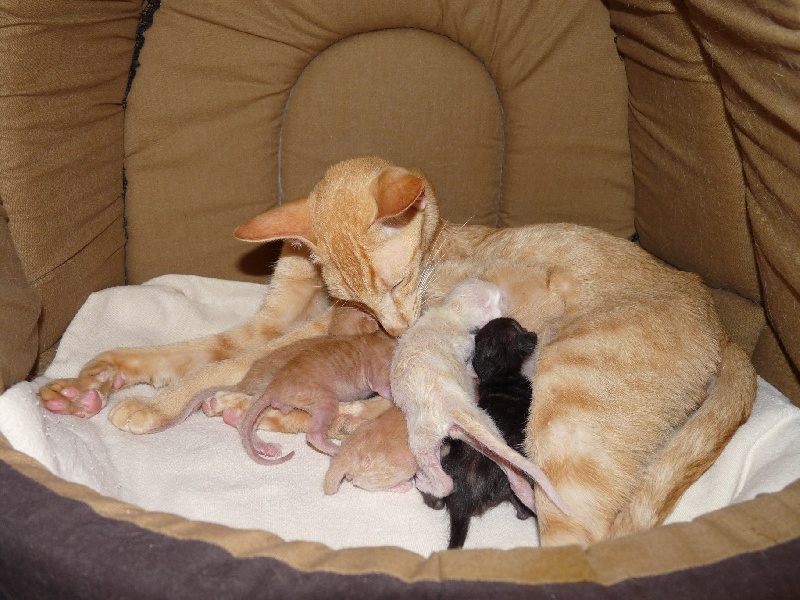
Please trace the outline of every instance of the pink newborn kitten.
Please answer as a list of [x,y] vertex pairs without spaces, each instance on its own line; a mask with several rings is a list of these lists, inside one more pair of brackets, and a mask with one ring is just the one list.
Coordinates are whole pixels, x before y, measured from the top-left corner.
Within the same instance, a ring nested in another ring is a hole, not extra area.
[[248,409],[239,422],[238,427],[245,449],[254,460],[266,464],[277,464],[289,459],[293,452],[281,457],[279,445],[265,443],[255,436],[261,414],[269,407],[275,407],[285,413],[293,409],[299,409],[309,413],[311,418],[306,436],[309,443],[321,452],[334,456],[340,448],[327,437],[328,430],[337,415],[339,402],[360,400],[376,394],[390,399],[389,368],[396,341],[380,330],[369,334],[315,337],[298,341],[284,348],[291,356],[267,382],[262,376],[263,363],[269,364],[281,350],[254,363],[250,371],[236,387],[258,398]]
[[324,481],[324,492],[328,495],[336,494],[343,478],[349,481],[354,485],[368,491],[386,491],[405,492],[413,488],[413,478],[417,470],[417,462],[408,445],[408,434],[404,414],[396,406],[392,406],[373,420],[360,425],[341,445],[338,452],[332,459]]
[[419,469],[416,475],[416,485],[419,490],[437,497],[447,496],[453,490],[453,480],[441,469],[440,450],[443,439],[448,436],[463,440],[493,460],[503,469],[515,494],[525,506],[535,512],[532,488],[520,471],[528,474],[563,512],[569,512],[546,476],[537,466],[508,446],[492,420],[477,406],[475,384],[466,367],[474,351],[474,331],[493,319],[502,316],[504,301],[502,292],[494,284],[474,279],[467,279],[456,285],[446,297],[442,305],[428,310],[401,336],[392,361],[390,376],[393,401],[406,414],[410,448],[417,460]]
[[[157,433],[178,425],[202,405],[203,410],[207,416],[221,415],[225,423],[235,427],[254,399],[260,397],[277,372],[299,355],[306,351],[306,346],[299,342],[281,347],[253,363],[241,381],[235,385],[219,386],[205,389],[196,394],[180,413],[160,427],[153,429],[148,433]],[[329,336],[336,336],[374,333],[379,329],[377,321],[365,312],[348,306],[336,306],[333,311],[328,331]],[[309,413],[301,411],[280,411],[276,409],[272,410],[266,409],[258,426],[262,429],[293,433],[302,431],[307,432],[309,428]],[[362,403],[351,410],[340,408],[332,429],[342,436],[354,431],[356,422],[370,419],[386,409],[380,402]],[[317,336],[311,347],[317,347],[327,336]]]

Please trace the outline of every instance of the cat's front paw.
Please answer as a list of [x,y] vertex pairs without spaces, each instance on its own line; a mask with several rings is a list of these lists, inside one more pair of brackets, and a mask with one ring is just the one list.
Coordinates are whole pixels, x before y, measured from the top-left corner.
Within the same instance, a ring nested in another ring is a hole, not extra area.
[[159,410],[144,398],[129,397],[122,400],[115,405],[108,418],[115,426],[121,430],[136,434],[150,433],[167,425],[172,418]]
[[105,404],[106,397],[99,389],[88,387],[79,379],[60,379],[49,382],[39,390],[40,401],[45,408],[56,414],[69,415],[86,418],[97,414]]
[[105,353],[90,361],[81,371],[80,375],[76,378],[56,379],[44,385],[39,391],[40,400],[43,406],[54,413],[82,417],[90,417],[98,413],[105,405],[112,390],[116,390],[125,386],[127,380],[116,367],[111,353]]

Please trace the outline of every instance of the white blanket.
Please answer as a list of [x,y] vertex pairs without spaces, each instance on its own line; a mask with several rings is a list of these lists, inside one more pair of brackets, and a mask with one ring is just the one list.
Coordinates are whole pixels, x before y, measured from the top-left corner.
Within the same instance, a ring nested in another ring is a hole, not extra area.
[[[316,540],[333,548],[396,545],[426,556],[447,546],[449,524],[445,512],[426,508],[416,490],[404,494],[365,492],[345,482],[336,496],[324,496],[321,484],[330,459],[307,446],[303,435],[262,433],[297,454],[290,461],[276,466],[261,466],[247,458],[235,429],[198,411],[180,425],[163,433],[137,436],[119,431],[107,420],[108,407],[92,419],[53,415],[37,403],[36,388],[48,378],[75,376],[83,364],[99,352],[113,347],[161,344],[221,331],[247,321],[258,307],[265,288],[261,285],[176,275],[159,277],[143,285],[109,289],[91,295],[65,333],[54,362],[40,381],[20,383],[0,396],[0,431],[16,449],[36,459],[56,475],[143,508],[240,528],[265,529],[287,540]],[[667,522],[688,521],[703,513],[755,497],[759,493],[777,491],[800,477],[800,412],[769,384],[759,379],[759,396],[752,416],[729,443],[719,460],[685,494]],[[508,548],[538,544],[534,520],[519,521],[509,502],[472,521],[465,548]],[[153,394],[148,386],[138,386],[117,393]]]

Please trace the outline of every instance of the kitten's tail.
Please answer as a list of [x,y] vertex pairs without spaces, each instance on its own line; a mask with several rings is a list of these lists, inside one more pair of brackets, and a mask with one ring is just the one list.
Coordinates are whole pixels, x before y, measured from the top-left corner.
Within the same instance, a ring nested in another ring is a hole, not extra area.
[[740,425],[748,419],[755,399],[757,388],[755,371],[747,355],[732,341],[725,339],[722,343],[720,368],[715,381],[710,386],[707,398],[664,446],[647,467],[640,487],[635,490],[630,502],[618,515],[610,530],[609,537],[617,537],[657,526],[669,515],[684,491],[711,466]]
[[252,404],[238,422],[237,426],[242,444],[248,455],[256,462],[268,465],[276,465],[287,461],[294,455],[292,451],[280,457],[281,448],[279,444],[264,442],[257,437],[257,429],[262,413],[272,404],[272,400],[268,393],[265,393]]
[[535,513],[533,491],[528,480],[517,471],[525,472],[537,483],[558,508],[566,514],[570,514],[568,509],[547,477],[539,468],[528,459],[508,446],[491,418],[477,406],[469,405],[469,407],[456,409],[452,415],[454,424],[449,433],[453,437],[463,440],[495,462],[505,472],[514,493],[526,507]]

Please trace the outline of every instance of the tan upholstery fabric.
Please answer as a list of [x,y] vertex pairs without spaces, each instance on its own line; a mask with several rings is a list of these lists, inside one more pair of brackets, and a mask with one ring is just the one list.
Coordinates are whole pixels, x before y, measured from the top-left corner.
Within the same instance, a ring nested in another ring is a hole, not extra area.
[[235,241],[230,234],[237,224],[282,200],[306,193],[328,165],[352,154],[378,154],[422,168],[433,179],[448,218],[504,225],[565,220],[593,224],[623,236],[632,234],[632,182],[626,123],[627,93],[622,65],[615,51],[606,8],[597,0],[563,4],[531,2],[492,4],[457,0],[425,3],[363,2],[198,3],[187,0],[165,0],[156,14],[140,59],[141,64],[129,100],[126,120],[128,259],[130,280],[137,283],[166,271],[243,278],[241,262],[252,248]]
[[630,139],[636,188],[636,226],[643,247],[676,267],[701,273],[710,286],[734,291],[753,301],[761,299],[745,211],[744,185],[740,160],[727,118],[718,84],[685,13],[670,0],[626,2],[611,1],[612,22],[618,34],[618,46],[624,56],[630,91]]
[[38,321],[41,310],[41,303],[37,295],[25,277],[8,229],[5,212],[0,203],[0,392],[13,384],[26,378],[29,374],[36,358],[38,349]]
[[133,0],[117,1],[75,0],[67,3],[44,0],[5,1],[0,8],[0,79],[3,91],[0,98],[0,197],[10,217],[9,227],[25,273],[43,299],[40,339],[41,349],[52,347],[90,291],[124,282],[122,197],[122,102],[133,51],[133,39],[142,3]]
[[691,17],[722,84],[726,110],[740,149],[745,176],[747,207],[753,234],[767,315],[794,367],[795,375],[800,367],[800,150],[800,2],[779,3],[724,0],[691,0]]

